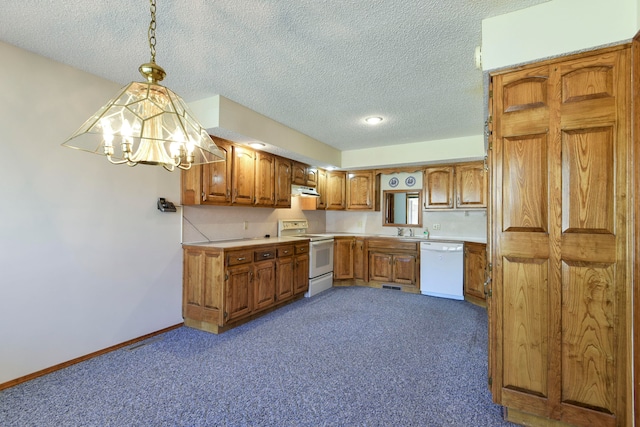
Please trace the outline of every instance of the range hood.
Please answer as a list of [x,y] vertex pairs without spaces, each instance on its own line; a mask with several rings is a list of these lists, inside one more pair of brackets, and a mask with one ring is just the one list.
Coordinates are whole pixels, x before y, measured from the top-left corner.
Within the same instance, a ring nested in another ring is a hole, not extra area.
[[296,196],[319,197],[320,196],[316,189],[315,188],[297,185],[292,185],[292,196]]

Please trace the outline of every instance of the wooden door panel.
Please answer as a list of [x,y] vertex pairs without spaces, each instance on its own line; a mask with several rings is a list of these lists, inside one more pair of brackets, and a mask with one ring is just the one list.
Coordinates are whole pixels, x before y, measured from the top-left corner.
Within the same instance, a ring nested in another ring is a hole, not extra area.
[[453,208],[453,202],[454,176],[454,171],[453,167],[435,167],[433,168],[426,168],[424,173],[425,181],[425,194],[426,198],[425,203],[425,208]]
[[215,141],[219,149],[225,153],[225,160],[202,165],[203,197],[203,202],[217,204],[230,204],[231,198],[232,149],[232,145],[217,139]]
[[570,131],[563,132],[562,143],[562,161],[563,179],[562,192],[563,202],[562,223],[563,233],[615,233],[614,214],[615,199],[614,184],[614,133],[612,127]]
[[616,374],[616,351],[615,320],[617,311],[615,295],[615,264],[574,263],[563,262],[562,269],[562,397],[563,402],[610,414],[614,413],[616,392],[614,379]]
[[416,284],[416,257],[413,255],[403,255],[397,254],[393,256],[393,271],[392,280],[394,283],[398,283],[414,285]]
[[232,200],[233,204],[251,205],[254,199],[255,165],[255,156],[252,150],[240,147],[234,146],[233,151],[232,180],[232,187],[233,189]]
[[377,281],[392,281],[392,271],[391,273],[392,265],[392,255],[372,252],[369,255],[369,279]]
[[276,282],[275,275],[275,261],[272,260],[254,264],[254,309],[260,309],[268,307],[274,303],[276,291],[275,286]]
[[225,293],[226,294],[225,309],[226,314],[225,319],[227,322],[242,317],[251,313],[252,309],[252,279],[253,273],[251,264],[246,264],[228,268]]
[[615,92],[614,87],[614,70],[613,66],[594,65],[579,68],[564,74],[561,79],[562,87],[562,103],[579,102],[587,100],[608,97],[614,97]]
[[532,135],[523,137],[505,138],[503,144],[502,178],[503,218],[503,231],[548,232],[548,170],[547,161],[548,151],[546,135]]
[[[504,113],[540,108],[547,105],[548,92],[547,87],[548,80],[546,67],[528,73],[523,76],[519,75],[515,80],[510,81],[506,77],[503,89],[502,107]],[[541,75],[534,75],[537,73]]]
[[510,284],[504,288],[502,296],[503,318],[503,387],[531,394],[538,397],[548,397],[548,337],[549,320],[548,289],[548,260],[540,259],[503,258],[503,282]]

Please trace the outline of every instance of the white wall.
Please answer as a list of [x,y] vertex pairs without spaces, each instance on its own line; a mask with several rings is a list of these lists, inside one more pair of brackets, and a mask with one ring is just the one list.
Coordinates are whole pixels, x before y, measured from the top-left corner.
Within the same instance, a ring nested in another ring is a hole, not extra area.
[[[180,243],[180,213],[161,213],[155,208],[158,196],[179,201],[179,174],[148,166],[129,167],[108,165],[104,157],[62,147],[61,143],[118,90],[121,86],[0,42],[0,104],[0,146],[2,150],[2,166],[0,170],[0,378],[0,384],[181,322],[181,295],[182,253]],[[131,67],[132,78],[136,78],[136,67]]]
[[[307,219],[309,223],[309,233],[325,232],[326,227],[324,211],[302,211],[300,207],[301,197],[292,197],[292,205],[290,209],[282,209],[224,206],[184,206],[183,242],[215,241],[242,238],[251,238],[262,237],[268,234],[273,237],[277,237],[277,225],[279,219]],[[245,230],[245,221],[248,225]]]
[[482,23],[482,64],[484,70],[492,70],[518,64],[630,40],[634,37],[639,25],[638,0],[554,0],[519,11],[486,19]]

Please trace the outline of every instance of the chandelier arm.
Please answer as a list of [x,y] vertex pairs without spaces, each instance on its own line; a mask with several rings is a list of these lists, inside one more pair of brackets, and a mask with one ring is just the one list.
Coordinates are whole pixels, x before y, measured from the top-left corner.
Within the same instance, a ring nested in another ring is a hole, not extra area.
[[125,159],[123,160],[117,161],[112,159],[111,155],[108,155],[106,156],[109,162],[116,165],[127,163],[128,165],[129,161]]

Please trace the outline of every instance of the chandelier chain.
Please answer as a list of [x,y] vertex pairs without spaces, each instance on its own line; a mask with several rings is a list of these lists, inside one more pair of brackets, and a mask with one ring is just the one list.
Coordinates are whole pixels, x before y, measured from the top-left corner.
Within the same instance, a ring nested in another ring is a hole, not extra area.
[[156,44],[156,38],[155,34],[156,26],[156,0],[150,0],[151,19],[148,30],[148,38],[151,54],[151,63],[155,63],[156,50],[155,46]]

